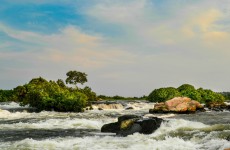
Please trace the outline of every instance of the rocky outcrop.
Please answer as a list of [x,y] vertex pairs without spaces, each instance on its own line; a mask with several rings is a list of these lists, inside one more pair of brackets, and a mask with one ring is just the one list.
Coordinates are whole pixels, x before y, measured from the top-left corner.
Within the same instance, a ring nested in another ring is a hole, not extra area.
[[211,102],[213,103],[208,103],[204,106],[211,110],[215,111],[219,111],[230,110],[230,105],[226,104],[228,103],[223,103]]
[[137,132],[145,134],[150,134],[154,132],[157,128],[159,128],[163,119],[155,117],[149,118],[144,118],[134,115],[125,115],[118,118],[118,122],[111,123],[103,125],[101,129],[101,132],[110,132],[118,134],[116,135],[126,136]]
[[149,110],[150,113],[193,113],[197,111],[198,110],[204,110],[204,107],[198,102],[189,98],[185,97],[176,97],[172,99],[162,103],[158,103],[154,105],[154,108]]

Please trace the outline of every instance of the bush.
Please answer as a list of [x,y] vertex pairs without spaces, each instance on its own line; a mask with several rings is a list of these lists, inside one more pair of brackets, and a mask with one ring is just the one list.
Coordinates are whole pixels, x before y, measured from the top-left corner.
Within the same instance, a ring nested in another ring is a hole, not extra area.
[[156,89],[150,93],[147,99],[150,101],[155,102],[163,102],[167,100],[171,99],[178,96],[188,97],[194,100],[196,100],[202,103],[223,103],[225,99],[225,98],[222,94],[211,91],[213,90],[204,89],[200,88],[196,90],[194,86],[188,84],[184,84],[182,85],[176,89],[171,87],[165,88]]
[[218,93],[214,92],[211,90],[199,88],[197,91],[200,93],[202,100],[202,102],[209,103],[213,102],[222,103],[224,102],[225,98],[224,96]]
[[56,82],[52,81],[49,82],[44,79],[40,77],[41,78],[36,78],[31,80],[28,84],[24,85],[26,92],[22,98],[21,96],[21,105],[25,105],[29,104],[29,106],[34,107],[41,111],[42,110],[47,110],[64,111],[68,111],[81,112],[86,105],[88,99],[86,95],[82,93],[75,91],[73,91],[65,87],[61,86],[59,86]]
[[79,90],[79,92],[83,93],[88,97],[88,101],[91,102],[92,101],[96,101],[97,99],[96,93],[92,91],[93,90],[89,87],[87,86],[84,88]]
[[14,99],[13,95],[13,91],[11,90],[1,90],[0,88],[0,102],[13,101]]
[[196,90],[195,87],[189,84],[184,84],[182,85],[177,88],[179,92],[186,91],[192,91]]
[[154,102],[163,102],[167,100],[171,99],[175,97],[177,97],[181,95],[177,89],[172,87],[166,87],[168,88],[164,88],[156,89],[150,93],[148,97],[147,98],[149,101]]
[[188,97],[194,100],[196,100],[200,102],[202,102],[202,98],[200,93],[195,89],[195,87],[189,84],[185,84],[181,85],[181,86],[177,88],[181,95],[181,96],[186,97]]
[[230,100],[230,92],[221,92],[223,93],[218,93],[224,96],[226,100]]

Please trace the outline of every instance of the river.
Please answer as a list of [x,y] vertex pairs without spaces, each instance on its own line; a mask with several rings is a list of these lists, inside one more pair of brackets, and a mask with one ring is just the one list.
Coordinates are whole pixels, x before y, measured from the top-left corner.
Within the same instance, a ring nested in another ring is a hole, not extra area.
[[42,111],[38,113],[34,112],[29,112],[32,110],[27,107],[21,107],[16,103],[12,102],[4,103],[0,103],[0,149],[3,150],[222,150],[230,148],[230,111],[219,112],[211,111],[201,112],[194,114],[159,114],[155,115],[166,120],[154,133],[147,135],[136,133],[123,138],[110,133],[101,133],[100,129],[104,124],[117,121],[117,117],[126,114],[134,114],[148,117],[154,115],[148,113],[149,108],[153,107],[153,103],[134,101],[136,102],[128,101],[124,103],[126,108],[131,107],[134,109],[126,109],[118,107],[115,109],[109,109],[97,110],[98,106],[94,106],[95,110],[88,110],[82,113],[66,113]]

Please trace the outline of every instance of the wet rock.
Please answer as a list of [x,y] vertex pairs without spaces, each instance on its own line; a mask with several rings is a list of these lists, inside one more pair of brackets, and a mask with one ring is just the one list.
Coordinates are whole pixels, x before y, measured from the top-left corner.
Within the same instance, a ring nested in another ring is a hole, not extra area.
[[104,110],[102,108],[98,108],[98,110]]
[[139,122],[139,123],[142,128],[143,129],[139,132],[145,134],[150,134],[152,133],[159,128],[163,120],[163,119],[155,117],[152,118],[144,119]]
[[134,109],[133,107],[126,107],[128,108],[124,108],[127,110]]
[[214,103],[207,103],[205,106],[209,109],[215,111],[220,111],[229,110],[230,108],[230,106],[225,103],[218,103],[212,102]]
[[125,120],[134,119],[136,118],[137,119],[141,118],[139,117],[141,116],[133,115],[125,115],[118,117],[118,122],[120,123]]
[[159,128],[163,119],[155,117],[149,118],[144,118],[134,115],[125,115],[118,118],[118,122],[106,124],[101,128],[101,132],[110,132],[118,134],[116,135],[126,136],[137,132],[145,134],[150,134],[154,132],[155,130]]
[[125,136],[130,135],[137,132],[141,132],[142,128],[139,124],[135,123],[133,123],[130,127],[130,128],[124,130],[124,129],[121,130],[117,132],[117,135]]
[[189,98],[185,97],[176,97],[163,103],[159,103],[154,105],[154,108],[149,110],[149,113],[193,113],[197,111],[195,110],[204,110],[204,107],[198,102]]
[[111,123],[103,125],[101,129],[101,132],[106,132],[117,133],[120,129],[120,124],[117,122],[113,123]]
[[230,141],[230,135],[225,139],[228,141]]

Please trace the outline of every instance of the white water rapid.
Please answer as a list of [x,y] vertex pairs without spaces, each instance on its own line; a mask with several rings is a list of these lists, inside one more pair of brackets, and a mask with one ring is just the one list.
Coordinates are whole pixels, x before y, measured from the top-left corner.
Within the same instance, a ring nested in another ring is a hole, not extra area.
[[[21,107],[15,103],[8,103],[0,104],[0,149],[3,150],[222,150],[230,148],[230,112],[204,112],[196,114],[190,114],[184,115],[176,114],[149,114],[148,109],[154,106],[152,103],[137,103],[133,102],[127,104],[121,108],[115,109],[108,109],[100,110],[95,106],[95,110],[89,110],[82,113],[66,113],[42,111],[38,113],[25,111],[13,111],[11,109]],[[147,135],[137,133],[125,137],[121,137],[108,133],[101,133],[100,130],[104,124],[117,121],[117,117],[125,114],[132,114],[141,115],[146,117],[157,116],[165,119],[166,120],[154,133]],[[133,109],[124,110],[127,107],[133,107]]]

